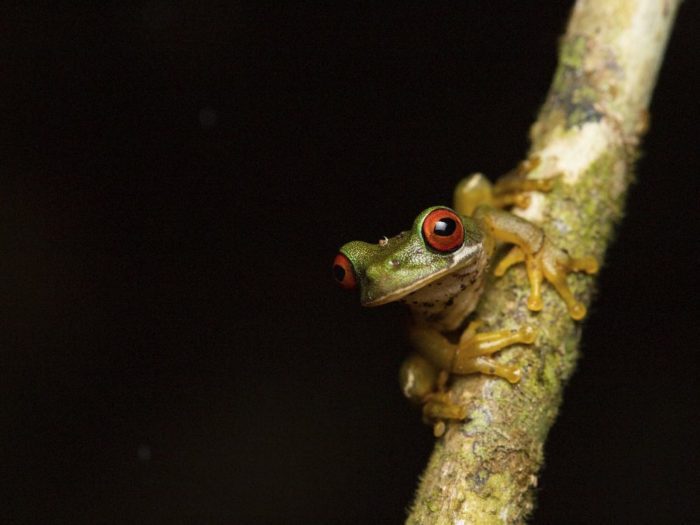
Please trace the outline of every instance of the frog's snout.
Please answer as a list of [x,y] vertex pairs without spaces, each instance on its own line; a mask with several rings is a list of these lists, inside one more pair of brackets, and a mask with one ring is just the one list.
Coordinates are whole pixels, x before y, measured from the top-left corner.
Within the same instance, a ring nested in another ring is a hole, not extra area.
[[386,289],[389,283],[390,274],[387,270],[388,266],[388,262],[380,264],[373,264],[366,268],[363,277],[364,286],[362,288],[361,301],[364,306],[375,306],[379,304],[378,300],[386,295]]

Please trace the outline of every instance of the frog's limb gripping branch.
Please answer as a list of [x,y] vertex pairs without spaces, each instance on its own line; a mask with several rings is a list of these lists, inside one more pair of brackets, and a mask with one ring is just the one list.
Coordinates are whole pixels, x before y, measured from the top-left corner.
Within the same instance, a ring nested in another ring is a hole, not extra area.
[[[627,188],[631,180],[638,142],[647,125],[647,108],[667,40],[680,0],[577,0],[559,51],[558,67],[549,93],[531,132],[530,171],[527,178],[540,179],[562,175],[549,193],[533,193],[528,207],[515,212],[541,225],[550,239],[575,257],[590,253],[601,261],[616,222],[621,218]],[[550,286],[543,287],[543,311],[533,316],[527,308],[528,285],[521,265],[511,269],[486,292],[477,312],[488,330],[514,328],[529,322],[542,328],[534,346],[514,346],[502,351],[498,361],[521,367],[523,374],[521,382],[513,387],[507,381],[474,375],[455,380],[454,394],[469,407],[470,419],[463,424],[451,424],[443,438],[439,440],[422,478],[407,524],[477,523],[522,523],[533,507],[533,492],[542,460],[544,440],[558,410],[563,386],[574,370],[581,327],[567,315],[566,306]],[[593,292],[593,278],[582,274],[567,277],[576,296],[587,304]]]

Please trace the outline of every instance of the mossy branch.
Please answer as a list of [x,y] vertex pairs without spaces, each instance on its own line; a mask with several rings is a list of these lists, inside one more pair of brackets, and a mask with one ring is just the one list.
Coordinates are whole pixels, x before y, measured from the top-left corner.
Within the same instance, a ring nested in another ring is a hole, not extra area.
[[[679,0],[580,0],[575,3],[566,32],[560,44],[558,67],[549,93],[530,134],[532,146],[527,157],[540,159],[530,178],[545,178],[562,174],[551,193],[533,195],[532,203],[520,214],[541,225],[552,240],[575,256],[592,255],[602,261],[616,222],[621,219],[627,187],[631,183],[639,140],[648,124],[647,108]],[[571,320],[562,301],[547,284],[543,293],[544,310],[535,316],[526,309],[528,286],[523,267],[511,269],[504,278],[493,282],[479,306],[478,316],[485,321],[484,329],[514,328],[528,322],[539,327],[539,337],[534,345],[512,347],[500,353],[499,360],[520,366],[524,372],[521,382],[514,387],[502,380],[473,375],[456,380],[453,389],[455,395],[470,407],[470,419],[462,425],[451,425],[437,444],[422,479],[407,524],[459,524],[522,523],[534,507],[533,490],[542,461],[545,438],[556,416],[565,384],[577,362],[581,324]],[[579,274],[568,277],[575,294],[588,304],[594,290],[594,278]]]

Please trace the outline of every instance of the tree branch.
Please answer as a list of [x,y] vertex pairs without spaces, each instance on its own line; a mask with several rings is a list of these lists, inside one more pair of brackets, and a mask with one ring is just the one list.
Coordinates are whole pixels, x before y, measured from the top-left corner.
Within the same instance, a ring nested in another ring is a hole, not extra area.
[[[615,225],[622,215],[626,191],[631,179],[639,141],[648,124],[647,108],[679,0],[577,0],[559,50],[559,62],[549,94],[530,133],[532,145],[528,157],[540,159],[528,178],[545,178],[563,174],[551,193],[534,195],[530,206],[519,214],[541,225],[555,244],[568,250],[574,256],[593,255],[601,261]],[[542,461],[545,438],[557,414],[564,385],[573,372],[577,358],[581,326],[569,318],[564,304],[548,284],[543,292],[544,310],[535,316],[526,309],[528,286],[523,268],[514,268],[487,289],[477,313],[485,322],[484,329],[514,328],[528,322],[538,327],[540,333],[535,345],[511,347],[501,352],[498,360],[520,366],[524,372],[521,382],[513,387],[505,381],[476,374],[455,380],[453,394],[469,407],[470,419],[464,424],[451,426],[437,444],[423,476],[407,524],[478,523],[522,523],[533,508],[533,490]],[[595,288],[593,278],[579,274],[568,277],[575,294],[588,304]]]

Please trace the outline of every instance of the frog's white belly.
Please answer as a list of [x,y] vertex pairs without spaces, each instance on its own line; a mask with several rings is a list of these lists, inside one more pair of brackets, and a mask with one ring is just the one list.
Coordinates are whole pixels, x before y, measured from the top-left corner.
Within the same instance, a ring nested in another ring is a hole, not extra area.
[[465,266],[426,286],[404,297],[401,301],[409,306],[414,315],[417,319],[426,321],[441,331],[448,331],[455,330],[476,307],[482,293],[486,274],[487,258],[483,248]]

